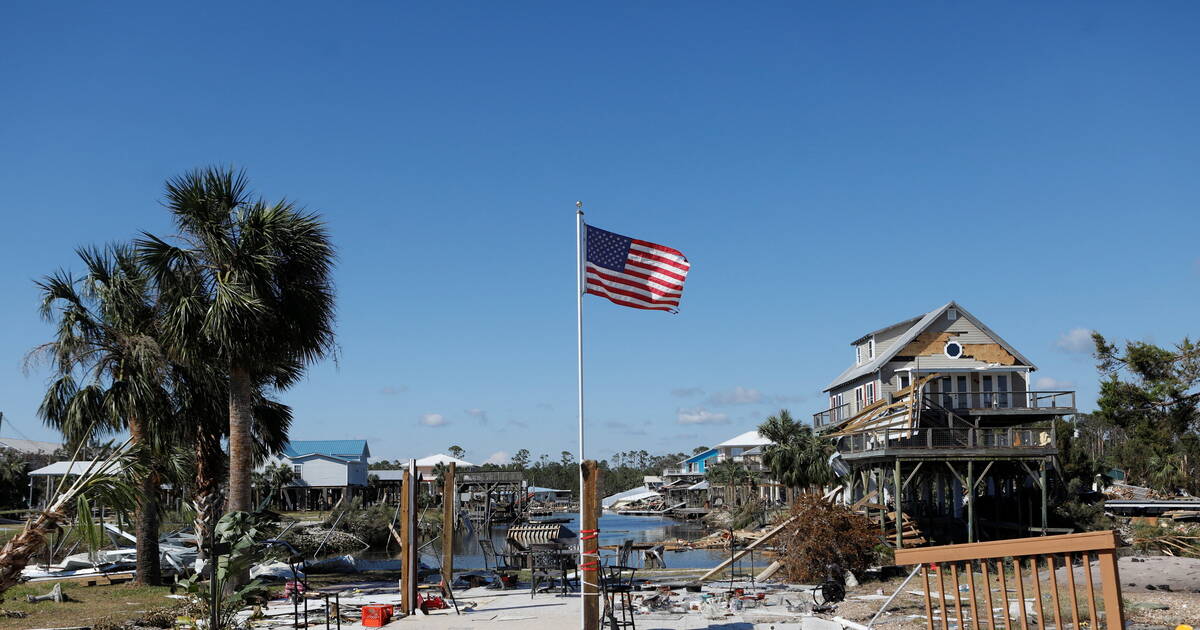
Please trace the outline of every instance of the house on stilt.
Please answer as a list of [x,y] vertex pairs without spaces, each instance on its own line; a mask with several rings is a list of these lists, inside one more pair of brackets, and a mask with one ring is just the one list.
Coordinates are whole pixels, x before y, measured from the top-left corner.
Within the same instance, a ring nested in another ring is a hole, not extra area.
[[932,539],[944,542],[1023,536],[1048,532],[1048,487],[1057,452],[1053,420],[1076,413],[1074,391],[1034,391],[1030,381],[1036,365],[958,303],[950,302],[923,315],[872,331],[852,341],[854,363],[827,386],[828,407],[813,416],[814,429],[834,442],[841,464],[844,501],[878,521],[894,547],[920,545]]

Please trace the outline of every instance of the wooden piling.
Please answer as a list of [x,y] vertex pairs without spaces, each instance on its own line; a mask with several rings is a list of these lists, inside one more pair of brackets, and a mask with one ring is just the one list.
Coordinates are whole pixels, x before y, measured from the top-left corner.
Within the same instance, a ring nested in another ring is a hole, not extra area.
[[455,480],[456,466],[455,462],[450,462],[444,474],[442,522],[442,574],[447,591],[451,590],[454,557],[453,546],[454,541],[455,507]]
[[401,611],[406,615],[411,615],[415,602],[409,599],[410,586],[416,577],[412,574],[409,558],[412,548],[410,541],[410,514],[413,510],[410,499],[412,485],[415,481],[407,470],[403,473],[400,513],[401,565]]
[[583,600],[583,630],[600,630],[600,596],[599,589],[600,573],[598,549],[598,518],[599,510],[597,489],[600,475],[596,460],[587,460],[581,463],[583,480],[582,497],[582,522],[580,530],[580,538],[582,553],[579,573]]

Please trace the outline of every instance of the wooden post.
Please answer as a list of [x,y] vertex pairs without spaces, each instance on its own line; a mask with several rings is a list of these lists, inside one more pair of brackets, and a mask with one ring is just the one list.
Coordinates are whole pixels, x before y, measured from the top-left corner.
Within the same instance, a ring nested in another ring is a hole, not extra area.
[[409,543],[410,537],[410,514],[412,507],[409,497],[411,488],[414,480],[406,469],[403,474],[400,516],[401,570],[401,582],[400,586],[401,604],[401,612],[407,615],[411,614],[415,602],[409,599],[410,584],[414,581],[409,560],[409,554],[412,550]]
[[1047,471],[1046,460],[1043,459],[1040,465],[1040,472],[1039,470],[1040,479],[1039,483],[1041,491],[1041,517],[1042,537],[1047,535],[1046,529],[1048,525],[1048,500],[1047,477]]
[[972,543],[975,542],[975,514],[974,510],[975,504],[975,487],[974,464],[974,460],[968,460],[967,465],[967,507],[968,517],[967,521],[968,533],[968,542]]
[[455,462],[450,462],[444,474],[442,522],[442,572],[446,590],[450,591],[453,578],[453,570],[454,554],[453,550],[454,536],[455,506],[455,480],[456,466]]
[[903,525],[902,502],[901,462],[897,457],[894,468],[895,515],[896,535],[896,548],[899,549],[903,547]]
[[581,463],[584,487],[582,490],[583,512],[580,536],[582,552],[580,570],[581,589],[583,600],[583,630],[600,630],[600,604],[599,583],[600,577],[598,547],[598,495],[597,490],[600,473],[597,464],[594,460],[587,460]]

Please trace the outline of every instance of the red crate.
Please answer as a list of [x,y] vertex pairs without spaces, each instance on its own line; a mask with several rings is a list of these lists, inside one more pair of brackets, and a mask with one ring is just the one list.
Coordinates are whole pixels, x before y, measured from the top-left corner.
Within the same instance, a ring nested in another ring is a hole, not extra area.
[[393,612],[393,606],[389,605],[372,604],[362,606],[361,610],[362,616],[362,625],[365,627],[381,627],[389,622]]

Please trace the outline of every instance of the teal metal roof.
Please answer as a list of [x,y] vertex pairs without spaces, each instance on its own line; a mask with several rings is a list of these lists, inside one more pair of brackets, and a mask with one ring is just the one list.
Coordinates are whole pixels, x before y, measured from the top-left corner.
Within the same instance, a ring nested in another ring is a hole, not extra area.
[[295,457],[315,453],[335,457],[356,459],[362,456],[370,456],[367,440],[297,440],[289,442],[284,450],[284,454],[290,457]]
[[717,449],[709,449],[693,456],[681,462],[682,464],[697,463],[709,459],[717,454]]

